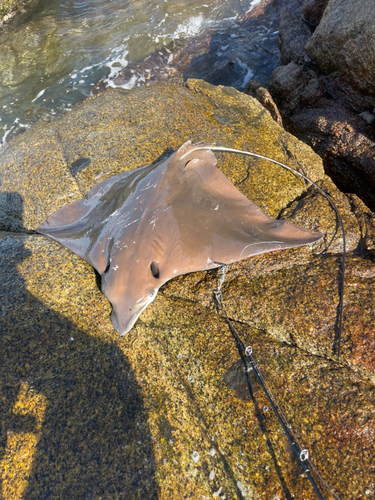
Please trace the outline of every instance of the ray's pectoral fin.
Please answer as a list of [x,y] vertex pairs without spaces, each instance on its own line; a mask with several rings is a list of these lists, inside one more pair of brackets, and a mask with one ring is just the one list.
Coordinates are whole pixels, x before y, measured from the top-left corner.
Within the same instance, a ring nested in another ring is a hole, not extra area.
[[46,221],[37,228],[38,232],[47,236],[60,243],[84,259],[90,243],[90,238],[85,236],[91,211],[93,207],[93,203],[91,203],[86,199],[75,201],[67,205],[48,217]]
[[321,238],[323,234],[319,232],[312,232],[296,226],[286,221],[272,219],[262,212],[256,205],[254,211],[251,206],[249,210],[239,209],[236,217],[232,219],[233,223],[230,225],[228,220],[218,224],[218,232],[214,235],[213,254],[213,260],[221,262],[232,262],[244,259],[248,257],[263,253],[305,245],[313,243]]
[[[46,221],[37,228],[38,232],[47,236],[60,243],[87,261],[102,274],[107,266],[107,249],[109,242],[104,240],[98,244],[98,238],[112,209],[105,197],[106,194],[112,187],[131,176],[132,172],[124,172],[104,180],[95,186],[83,199],[74,201],[63,207],[48,217]],[[95,247],[92,253],[89,250],[95,245]]]
[[[266,215],[262,210],[243,195],[224,175],[213,163],[198,159],[194,159],[187,164],[186,171],[194,194],[200,189],[204,200],[197,220],[209,220],[212,254],[211,259],[215,262],[229,263],[262,253],[310,244],[320,239],[323,235],[322,233],[309,231],[282,220],[275,220]],[[207,238],[207,234],[201,234],[200,240]]]

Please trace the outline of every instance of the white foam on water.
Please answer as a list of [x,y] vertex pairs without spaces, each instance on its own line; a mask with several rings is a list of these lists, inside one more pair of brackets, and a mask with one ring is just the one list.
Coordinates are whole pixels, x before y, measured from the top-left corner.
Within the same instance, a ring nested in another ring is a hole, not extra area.
[[120,74],[122,70],[128,66],[128,58],[129,52],[127,48],[127,44],[123,44],[118,47],[112,50],[112,55],[110,57],[109,61],[105,62],[105,66],[109,67],[110,71],[107,77],[104,81],[109,86],[113,88],[119,87],[124,88],[133,88],[136,78],[133,76],[130,81],[125,84],[121,85],[116,85],[113,80]]
[[15,127],[14,124],[8,131],[7,129],[7,125],[5,125],[3,129],[5,133],[1,139],[0,146],[0,148],[5,145],[6,139],[7,137],[12,131]]
[[191,17],[183,23],[178,25],[175,31],[172,36],[174,38],[178,38],[182,36],[193,37],[198,35],[203,28],[205,26],[206,22],[202,14],[197,15],[199,16],[193,16]]
[[107,83],[113,88],[117,88],[130,89],[134,88],[136,84],[138,81],[136,75],[133,75],[130,80],[121,85],[116,85],[112,82]]
[[262,0],[252,0],[252,1],[248,10],[246,13],[250,12],[252,9],[260,3],[261,3]]
[[37,95],[31,102],[35,102],[37,99],[43,95],[46,89],[44,89],[40,91]]
[[246,87],[247,84],[251,79],[254,73],[253,72],[249,67],[248,65],[244,63],[238,58],[237,57],[237,61],[239,65],[242,69],[246,71],[242,85],[242,87]]
[[94,65],[89,65],[91,66],[87,66],[77,71],[77,70],[72,74],[70,75],[71,79],[75,79],[79,76],[77,75],[82,75],[83,73],[87,73],[94,69]]
[[4,133],[2,137],[0,137],[0,148],[5,145],[7,138],[7,137],[10,133],[18,128],[30,128],[30,124],[24,124],[20,122],[20,118],[17,117],[14,121],[12,126],[11,126],[8,131],[8,126],[6,123],[3,127]]

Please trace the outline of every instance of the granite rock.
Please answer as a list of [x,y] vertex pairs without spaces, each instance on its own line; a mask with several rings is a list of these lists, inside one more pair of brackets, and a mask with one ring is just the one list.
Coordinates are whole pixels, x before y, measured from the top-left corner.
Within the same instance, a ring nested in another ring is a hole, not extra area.
[[343,0],[329,0],[320,23],[306,46],[307,55],[317,63],[324,74],[328,74],[338,71],[344,80],[348,80],[352,86],[365,94],[372,95],[375,99],[375,40],[374,36],[375,26],[375,5],[371,2],[360,0],[354,0],[350,2]]
[[[5,500],[17,498],[127,498],[131,499],[210,498],[272,499],[313,498],[312,488],[293,457],[289,446],[257,383],[247,379],[237,347],[226,322],[214,305],[213,294],[221,278],[217,270],[186,275],[166,283],[126,337],[119,337],[110,323],[110,305],[99,290],[100,279],[89,265],[58,244],[32,232],[49,213],[88,192],[99,180],[154,160],[189,138],[252,150],[300,169],[327,190],[339,207],[348,234],[348,251],[366,243],[368,252],[349,256],[345,277],[342,358],[337,360],[336,324],[342,256],[340,235],[336,235],[329,253],[314,255],[322,250],[321,244],[257,256],[228,266],[223,289],[223,304],[246,345],[251,344],[257,361],[302,446],[309,448],[312,460],[326,480],[343,499],[355,499],[373,492],[374,420],[374,265],[368,253],[373,243],[373,220],[369,211],[358,199],[341,194],[325,177],[320,159],[310,148],[285,132],[256,100],[234,90],[191,79],[185,87],[168,86],[108,92],[85,101],[60,121],[38,125],[13,140],[1,150],[0,239],[0,381],[1,415],[0,455],[1,495]],[[281,215],[310,228],[334,233],[335,219],[329,204],[294,176],[270,164],[220,154],[218,166],[240,190],[273,216]]]

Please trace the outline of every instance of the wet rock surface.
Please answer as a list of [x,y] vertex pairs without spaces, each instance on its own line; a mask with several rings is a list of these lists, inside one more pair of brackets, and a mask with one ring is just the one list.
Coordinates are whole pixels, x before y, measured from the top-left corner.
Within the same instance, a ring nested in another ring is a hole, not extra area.
[[12,27],[28,18],[39,6],[44,0],[0,0],[0,30],[4,27],[11,23]]
[[[233,21],[228,20],[227,26],[223,24],[219,29],[208,29],[187,43],[175,39],[168,47],[163,47],[143,60],[130,65],[122,70],[109,84],[104,77],[96,86],[93,92],[100,92],[111,86],[130,88],[134,86],[148,86],[163,83],[182,85],[188,78],[199,78],[215,85],[229,85],[242,91],[252,77],[266,85],[273,70],[278,64],[280,54],[277,45],[277,41],[279,21],[279,8],[278,3],[271,0],[264,0],[247,13],[242,20],[234,25],[239,31],[233,34]],[[238,43],[234,46],[231,42],[231,37],[235,38]]]
[[[59,122],[33,127],[6,145],[0,154],[0,193],[1,357],[1,494],[3,498],[219,498],[266,499],[315,498],[310,484],[294,459],[286,439],[256,382],[250,381],[252,393],[248,396],[239,351],[224,319],[215,306],[212,295],[219,282],[218,271],[195,273],[167,282],[127,336],[119,337],[110,323],[110,305],[99,290],[99,281],[92,268],[65,248],[32,232],[47,215],[70,201],[82,197],[100,180],[155,160],[189,138],[257,152],[296,167],[326,189],[338,205],[348,236],[348,250],[358,252],[349,256],[345,276],[342,358],[336,361],[336,325],[342,255],[340,234],[335,232],[335,216],[328,203],[291,174],[269,163],[220,154],[218,165],[238,189],[273,217],[282,216],[313,230],[327,231],[327,237],[313,246],[262,255],[228,266],[223,292],[223,304],[246,345],[251,344],[256,360],[303,447],[309,448],[313,463],[342,499],[366,498],[373,493],[374,429],[374,265],[371,252],[375,241],[373,213],[356,197],[343,195],[325,176],[321,160],[311,149],[283,130],[256,100],[231,88],[217,87],[192,79],[184,86],[159,86],[128,91],[111,91],[87,100]],[[318,254],[333,235],[330,253]]]

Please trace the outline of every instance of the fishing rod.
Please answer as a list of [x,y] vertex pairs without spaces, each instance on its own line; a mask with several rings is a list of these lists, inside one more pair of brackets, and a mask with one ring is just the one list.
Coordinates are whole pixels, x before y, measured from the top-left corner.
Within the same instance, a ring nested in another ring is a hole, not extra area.
[[253,371],[259,384],[269,403],[291,445],[292,449],[311,484],[319,500],[324,500],[324,499],[315,481],[310,472],[312,468],[316,474],[325,486],[337,500],[341,500],[340,499],[321,476],[309,459],[309,453],[307,449],[303,449],[299,443],[291,427],[277,402],[253,356],[253,351],[251,346],[245,346],[229,318],[223,306],[221,288],[225,278],[226,265],[223,265],[220,270],[221,275],[218,289],[213,293],[217,304],[223,313],[231,331],[247,362],[247,371]]

